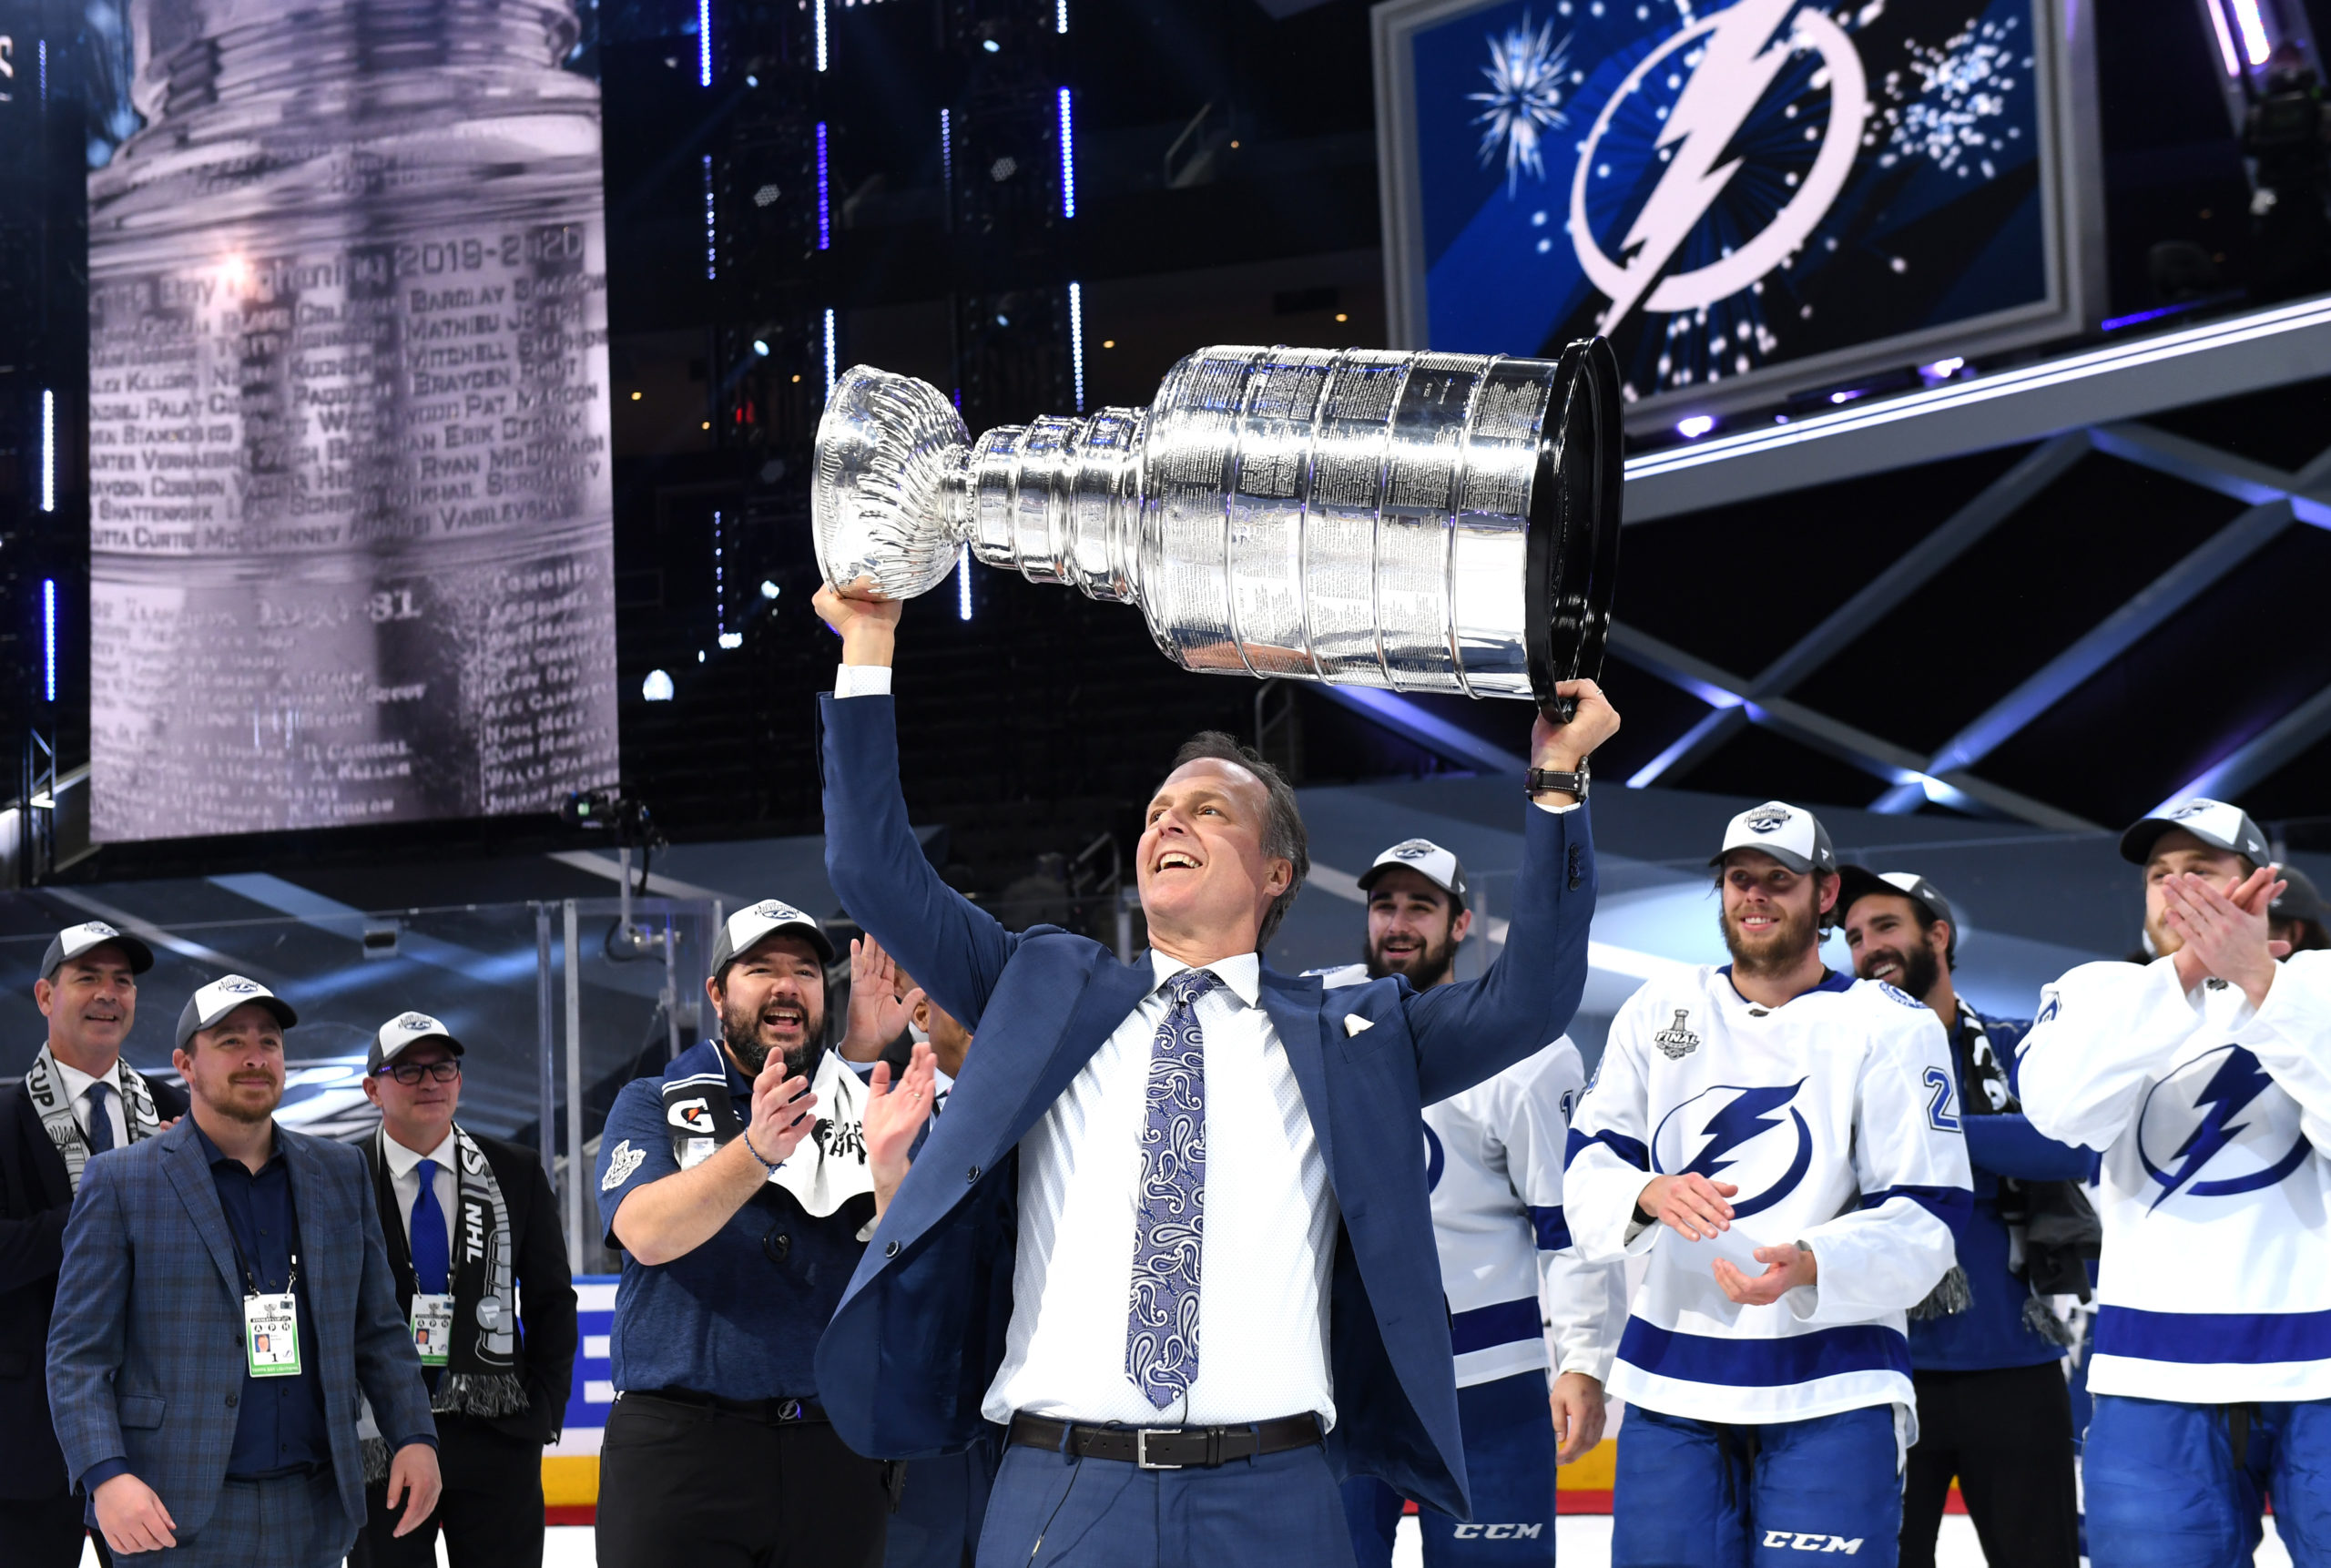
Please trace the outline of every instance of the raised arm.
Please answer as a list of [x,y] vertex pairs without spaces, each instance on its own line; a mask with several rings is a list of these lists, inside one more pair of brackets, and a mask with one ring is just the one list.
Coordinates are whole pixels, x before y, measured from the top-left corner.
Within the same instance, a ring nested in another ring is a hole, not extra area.
[[[1524,854],[1501,951],[1482,978],[1413,994],[1406,1003],[1411,1033],[1419,1050],[1421,1098],[1430,1105],[1494,1075],[1567,1029],[1583,990],[1596,880],[1588,808],[1566,793],[1546,791],[1525,806]],[[1540,717],[1532,730],[1532,768],[1573,773],[1619,726],[1619,717],[1593,681],[1571,681],[1558,688],[1577,704],[1574,718],[1558,727]]]
[[819,612],[842,638],[842,680],[819,700],[823,727],[824,811],[829,879],[853,920],[880,941],[939,1004],[973,1029],[1019,939],[941,880],[911,829],[901,787],[894,702],[888,685],[901,602],[850,598],[824,586],[813,601]]

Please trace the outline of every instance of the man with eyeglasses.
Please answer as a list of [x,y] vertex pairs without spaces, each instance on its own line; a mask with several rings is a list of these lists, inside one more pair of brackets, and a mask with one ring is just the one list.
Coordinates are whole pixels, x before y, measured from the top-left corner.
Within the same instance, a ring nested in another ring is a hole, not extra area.
[[382,1128],[365,1145],[398,1298],[431,1390],[443,1485],[436,1511],[418,1528],[398,1536],[399,1513],[386,1501],[386,1447],[364,1422],[369,1519],[350,1560],[352,1568],[434,1568],[440,1530],[453,1568],[539,1567],[544,1549],[543,1448],[561,1433],[577,1344],[576,1302],[554,1193],[534,1152],[457,1125],[463,1048],[439,1019],[408,1011],[382,1024],[369,1053],[365,1095],[382,1111]]

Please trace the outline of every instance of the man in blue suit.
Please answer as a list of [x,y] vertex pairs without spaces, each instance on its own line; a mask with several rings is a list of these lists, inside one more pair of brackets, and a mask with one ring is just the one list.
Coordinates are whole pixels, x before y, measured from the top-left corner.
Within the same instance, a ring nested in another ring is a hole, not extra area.
[[827,591],[816,602],[844,644],[836,692],[823,700],[829,875],[849,910],[980,1042],[819,1343],[816,1374],[828,1413],[843,1440],[866,1455],[905,1460],[963,1449],[988,1420],[1009,1431],[977,1556],[987,1568],[1047,1563],[1335,1565],[1351,1562],[1338,1482],[1361,1472],[1461,1518],[1469,1511],[1451,1359],[1418,1126],[1421,1107],[1495,1074],[1567,1025],[1584,979],[1595,872],[1583,796],[1586,757],[1619,723],[1593,682],[1566,683],[1579,708],[1571,724],[1536,726],[1524,851],[1503,956],[1481,981],[1417,993],[1400,976],[1333,991],[1263,968],[1259,955],[1308,869],[1294,795],[1276,772],[1219,735],[1194,739],[1152,800],[1135,859],[1152,949],[1127,966],[1094,941],[1043,926],[1014,935],[940,881],[907,825],[888,677],[900,606]]
[[389,1499],[405,1502],[402,1532],[430,1517],[440,1488],[428,1395],[388,1268],[371,1176],[359,1150],[279,1128],[272,1118],[284,1089],[283,1031],[297,1021],[293,1010],[259,983],[232,974],[198,989],[178,1019],[174,1063],[189,1089],[190,1114],[167,1132],[89,1163],[69,1221],[48,1346],[50,1403],[68,1470],[117,1558],[267,1568],[319,1568],[341,1562],[367,1515],[358,1428],[360,1389],[392,1449]]

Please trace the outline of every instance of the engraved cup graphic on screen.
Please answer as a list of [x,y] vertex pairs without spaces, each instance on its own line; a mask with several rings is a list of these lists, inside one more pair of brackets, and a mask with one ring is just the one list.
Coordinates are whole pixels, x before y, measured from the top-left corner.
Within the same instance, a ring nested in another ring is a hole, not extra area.
[[576,35],[565,0],[130,0],[141,129],[90,182],[93,834],[115,840],[548,809],[563,793],[616,777],[616,724],[604,228],[597,85],[559,67]]
[[924,382],[860,366],[839,380],[820,424],[812,498],[817,556],[829,584],[866,581],[893,598],[925,593],[950,574],[961,550],[1038,582],[1072,584],[1093,598],[1138,605],[1161,651],[1187,670],[1551,702],[1557,680],[1599,674],[1615,570],[1622,471],[1617,370],[1601,339],[1572,344],[1559,359],[1245,347],[1204,348],[1170,371],[1151,405],[994,428],[973,442],[950,401]]

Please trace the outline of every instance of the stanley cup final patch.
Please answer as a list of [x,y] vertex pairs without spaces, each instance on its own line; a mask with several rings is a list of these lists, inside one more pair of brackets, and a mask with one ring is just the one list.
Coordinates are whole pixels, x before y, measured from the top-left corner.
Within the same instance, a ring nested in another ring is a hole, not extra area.
[[1697,1050],[1701,1044],[1701,1038],[1687,1028],[1688,1009],[1675,1009],[1673,1024],[1651,1036],[1653,1041],[1670,1060],[1679,1060]]

